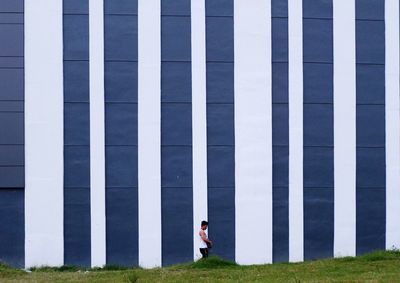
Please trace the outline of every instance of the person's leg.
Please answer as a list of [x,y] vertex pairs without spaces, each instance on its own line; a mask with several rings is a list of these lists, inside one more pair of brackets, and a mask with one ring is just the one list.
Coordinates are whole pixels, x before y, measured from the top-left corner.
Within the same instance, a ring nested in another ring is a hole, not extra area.
[[209,252],[208,248],[203,249],[206,251],[204,251],[205,253],[204,258],[208,258]]
[[201,248],[199,249],[201,254],[202,254],[202,258],[205,258],[206,257],[206,253],[205,250],[207,249]]

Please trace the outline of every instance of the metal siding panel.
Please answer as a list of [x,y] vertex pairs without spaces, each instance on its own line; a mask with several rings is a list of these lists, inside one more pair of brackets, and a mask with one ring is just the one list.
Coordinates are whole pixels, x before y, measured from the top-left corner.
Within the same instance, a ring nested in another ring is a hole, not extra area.
[[206,15],[209,16],[233,16],[234,8],[234,1],[232,0],[205,0]]
[[229,62],[233,62],[234,58],[233,27],[233,17],[210,17],[207,13],[206,22],[206,45],[207,61]]
[[191,103],[191,94],[192,89],[191,84],[192,83],[191,76],[191,62],[163,62],[161,69],[161,82],[162,86],[161,101],[164,102],[184,102]]
[[162,103],[161,110],[161,127],[162,129],[161,134],[162,146],[184,146],[182,145],[191,146],[192,144],[192,107],[191,103]]
[[91,251],[90,218],[90,188],[69,188],[64,190],[64,227],[65,231],[64,236],[64,263],[67,265],[76,265],[89,267],[91,262]]
[[138,138],[137,135],[137,104],[129,103],[105,103],[105,115],[106,119],[105,123],[106,135],[105,139],[106,141],[106,145],[119,145],[123,146],[130,145],[137,145]]
[[382,65],[357,64],[356,70],[357,82],[356,86],[357,90],[357,97],[356,95],[357,104],[385,104],[385,67]]
[[333,103],[333,64],[328,64],[304,63],[304,103]]
[[332,16],[333,10],[333,5],[332,0],[320,0],[316,1],[312,0],[303,0],[303,17],[306,18],[323,18],[332,19],[333,15]]
[[89,130],[90,132],[89,121],[89,103],[64,103],[64,141],[65,145],[89,145],[90,143]]
[[64,102],[89,102],[89,61],[64,61]]
[[108,61],[112,60],[119,61],[138,61],[138,17],[134,15],[126,16],[109,15],[105,15],[105,60]]
[[377,64],[385,64],[385,28],[384,21],[361,21],[359,19],[356,23],[356,63]]
[[65,145],[64,150],[64,187],[90,187],[90,150],[89,146],[73,146]]
[[286,62],[273,62],[272,65],[272,103],[288,103],[289,80],[288,73],[288,63]]
[[105,102],[137,103],[138,99],[138,67],[137,62],[105,62]]
[[3,166],[5,167],[0,167],[0,191],[1,189],[2,188],[23,188],[25,185],[25,173],[24,166]]
[[138,157],[138,146],[113,146],[107,145],[105,151],[106,149],[106,187],[137,187],[138,185],[137,173],[138,173],[137,163]]
[[193,233],[192,229],[193,225],[193,206],[192,204],[193,192],[191,188],[184,188],[164,187],[162,190],[162,229],[163,233],[162,242],[163,251],[162,256],[162,264],[165,266],[192,261],[193,257]]
[[[24,83],[20,83],[24,81],[24,69],[0,69],[0,89],[2,90],[0,93],[0,100],[23,100],[24,96]],[[14,63],[18,64],[17,62]],[[0,37],[1,39],[1,34]]]
[[288,18],[272,18],[272,62],[288,62]]
[[104,10],[106,15],[109,14],[132,14],[137,15],[138,13],[138,1],[136,0],[121,0],[117,1],[113,0],[105,0],[104,3]]
[[24,166],[24,161],[25,163],[24,156],[24,145],[0,145],[0,166]]
[[66,14],[88,14],[89,10],[89,1],[75,0],[63,0],[63,13]]
[[18,145],[24,144],[24,113],[10,112],[9,113],[5,112],[0,112],[0,145],[2,144],[11,145],[9,144]]
[[303,32],[304,30],[303,38],[304,58],[304,62],[319,62],[326,63],[326,62],[333,63],[333,21],[326,19],[303,19]]
[[273,262],[289,262],[289,215],[288,192],[288,187],[278,187],[274,186],[273,191]]
[[63,19],[64,21],[64,27],[63,31],[64,41],[64,60],[89,60],[89,21],[87,15],[64,15]]
[[209,206],[208,215],[209,228],[208,234],[209,238],[213,241],[214,245],[211,251],[210,251],[212,255],[216,255],[228,260],[235,261],[235,192],[234,188],[213,188],[209,188],[208,193],[208,208]]
[[304,191],[304,240],[304,260],[310,260],[333,257],[334,222],[334,193],[333,188],[306,188]]
[[385,222],[386,218],[385,205],[386,201],[385,192],[385,188],[357,188],[357,202],[356,213],[357,217],[356,234],[356,252],[358,256],[373,251],[385,249]]
[[138,265],[138,194],[137,188],[114,188],[108,187],[106,190],[106,231],[107,229],[106,235],[107,265],[119,265],[132,267]]
[[16,24],[5,24],[0,26],[0,38],[2,39],[2,43],[0,46],[0,56],[24,56],[24,25]]
[[161,1],[161,14],[164,15],[183,15],[190,16],[191,12],[191,0],[165,0]]
[[378,20],[384,20],[385,11],[385,0],[356,0],[356,19]]
[[162,43],[161,48],[161,61],[191,61],[191,32],[190,17],[184,17],[170,16],[166,17],[164,15],[161,19],[161,39]]
[[14,190],[10,189],[4,190],[0,189],[0,261],[9,264],[14,267],[24,268],[24,241],[25,237],[24,214],[24,190],[20,189]]
[[234,103],[234,87],[233,83],[234,77],[234,64],[229,62],[207,62],[206,65],[207,71],[206,75],[207,79],[207,103]]

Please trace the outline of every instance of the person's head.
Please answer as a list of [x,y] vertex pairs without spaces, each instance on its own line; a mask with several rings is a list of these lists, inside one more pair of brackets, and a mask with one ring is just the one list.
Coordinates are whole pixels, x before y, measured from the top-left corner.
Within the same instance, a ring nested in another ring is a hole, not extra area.
[[208,226],[208,222],[206,221],[202,221],[201,224],[201,228],[202,230],[206,230]]

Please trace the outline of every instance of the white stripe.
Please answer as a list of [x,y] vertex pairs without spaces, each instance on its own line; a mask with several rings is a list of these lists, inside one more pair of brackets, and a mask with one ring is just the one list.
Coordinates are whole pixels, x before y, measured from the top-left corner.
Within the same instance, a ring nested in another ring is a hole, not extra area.
[[192,58],[192,123],[193,139],[192,143],[193,147],[193,208],[194,254],[194,259],[200,258],[199,247],[198,232],[200,229],[200,224],[202,220],[207,220],[207,139],[206,110],[206,57],[205,34],[205,0],[191,0]]
[[90,197],[91,201],[91,263],[92,267],[100,267],[106,264],[106,236],[105,203],[105,134],[104,93],[104,21],[103,0],[90,0],[89,5],[89,27],[90,31],[89,35],[90,53],[90,159],[91,193]]
[[386,57],[385,68],[386,66],[386,101],[385,105],[386,121],[386,249],[400,248],[400,221],[399,217],[400,213],[400,132],[400,103],[399,98],[400,94],[399,87],[399,78],[400,74],[399,67],[399,0],[386,0],[385,5],[386,47],[385,53]]
[[356,71],[355,26],[355,0],[334,0],[333,5],[334,55],[334,169],[334,182],[335,186],[334,191],[334,257],[347,256],[354,256],[356,252]]
[[139,151],[138,158],[139,190],[138,194],[139,210],[139,264],[143,267],[152,267],[161,266],[161,146],[160,142],[161,118],[161,48],[160,25],[161,21],[160,16],[161,11],[160,0],[139,0],[138,5],[138,74],[139,78],[138,105],[138,145]]
[[302,261],[304,257],[303,246],[304,237],[303,232],[303,42],[302,19],[302,1],[296,0],[289,0],[288,4],[289,48],[289,261],[293,262]]
[[63,13],[61,0],[25,0],[25,156],[25,171],[26,175],[25,196],[25,267],[46,265],[53,266],[63,265],[63,187],[63,91]]
[[234,25],[235,65],[235,191],[236,261],[241,264],[259,264],[272,262],[272,124],[271,53],[271,2],[263,0],[235,0]]

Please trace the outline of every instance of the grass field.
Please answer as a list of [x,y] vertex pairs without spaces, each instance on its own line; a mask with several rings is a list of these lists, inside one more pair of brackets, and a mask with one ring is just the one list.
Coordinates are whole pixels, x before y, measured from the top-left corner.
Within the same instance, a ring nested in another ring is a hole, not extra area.
[[400,251],[389,251],[387,252],[377,252],[359,257],[312,261],[303,263],[290,264],[286,263],[282,264],[247,266],[241,266],[215,258],[211,258],[205,261],[149,270],[139,269],[125,269],[111,266],[100,269],[81,270],[75,267],[45,268],[35,269],[29,272],[10,268],[4,265],[0,265],[0,282],[130,282],[250,282],[378,282],[400,282]]

